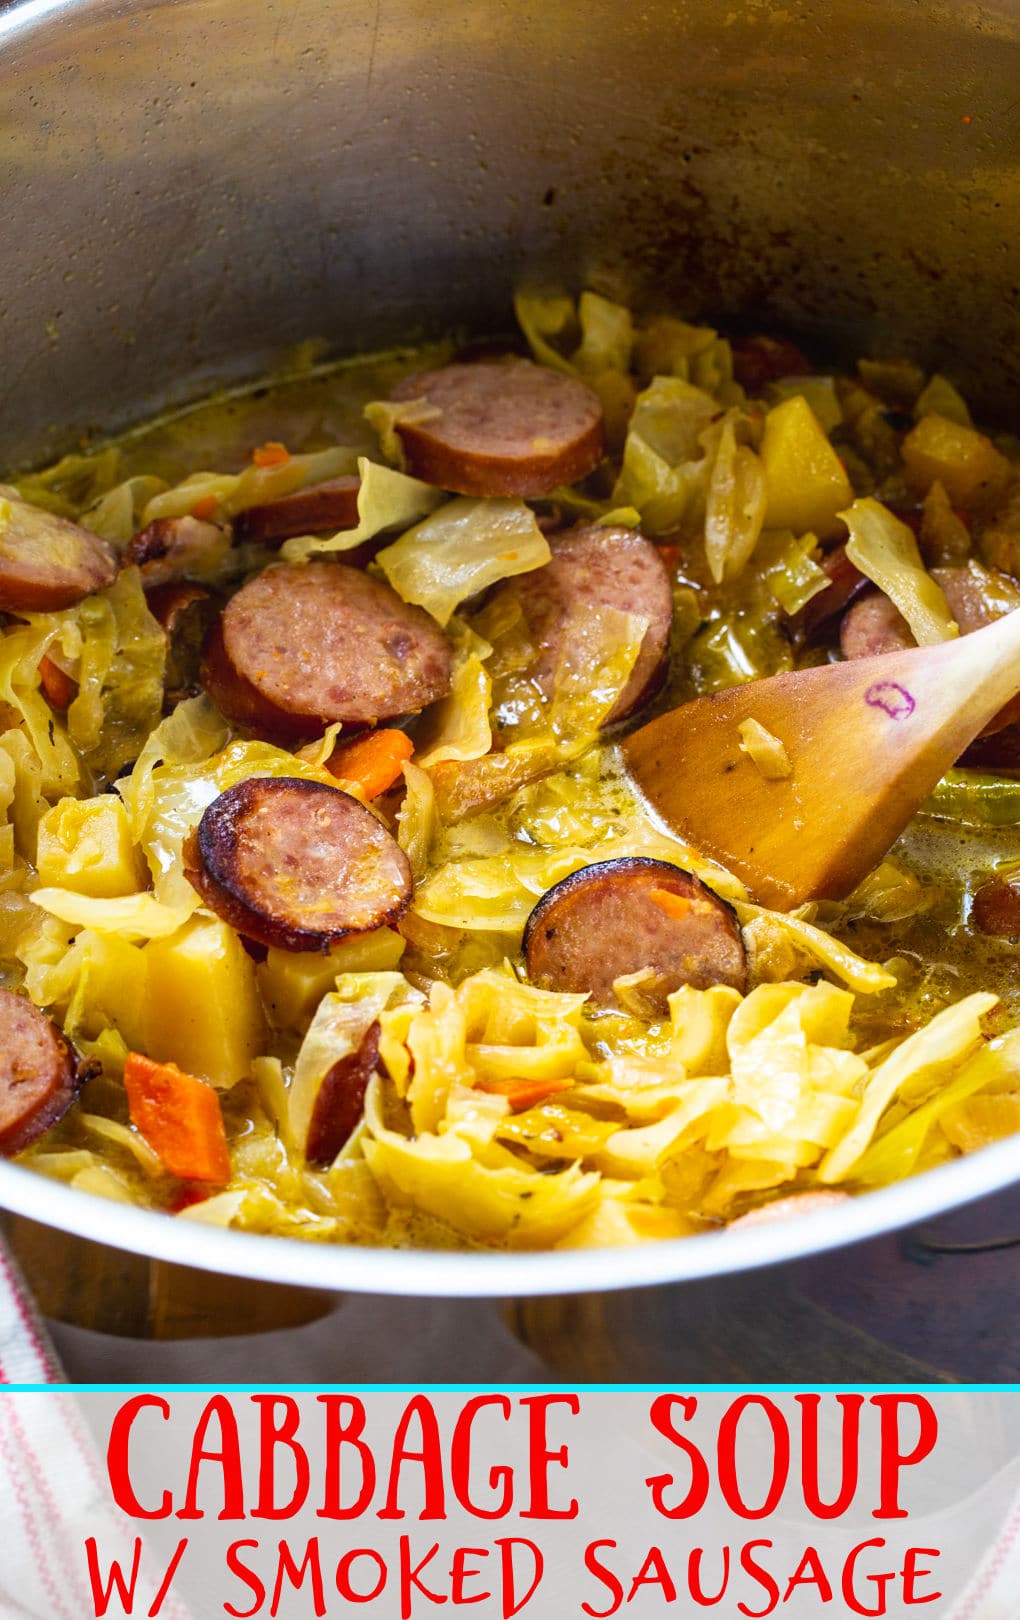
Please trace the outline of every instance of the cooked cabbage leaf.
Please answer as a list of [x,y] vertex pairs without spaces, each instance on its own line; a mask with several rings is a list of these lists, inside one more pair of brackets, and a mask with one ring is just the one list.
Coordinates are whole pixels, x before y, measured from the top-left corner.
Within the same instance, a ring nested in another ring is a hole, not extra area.
[[424,771],[444,761],[461,761],[477,759],[488,753],[492,745],[492,732],[489,717],[492,683],[484,664],[493,649],[466,625],[452,621],[447,631],[454,644],[454,660],[450,694],[433,706],[423,723],[415,754],[415,764]]
[[877,500],[867,498],[856,500],[850,508],[838,514],[851,530],[845,553],[851,562],[889,596],[908,624],[918,645],[926,645],[950,639],[959,633],[943,591],[925,569],[912,531]]
[[336,989],[324,995],[312,1019],[297,1056],[291,1081],[286,1093],[283,1116],[279,1121],[288,1145],[299,1154],[305,1153],[315,1105],[323,1080],[334,1065],[357,1052],[367,1032],[386,1008],[404,1001],[418,1002],[421,998],[398,971],[338,975]]
[[141,515],[142,523],[147,524],[158,518],[182,516],[192,513],[196,504],[202,502],[205,515],[210,515],[206,502],[216,501],[212,516],[214,521],[224,521],[253,506],[270,502],[303,488],[341,476],[354,474],[359,465],[357,452],[348,447],[338,446],[319,451],[297,455],[267,466],[251,465],[238,474],[199,472],[190,475],[168,490],[157,492],[147,502]]
[[304,562],[312,555],[348,551],[383,532],[407,528],[445,502],[446,494],[425,483],[360,456],[357,465],[361,481],[358,496],[358,523],[356,527],[340,531],[329,537],[290,539],[281,548],[283,556],[290,562]]
[[379,553],[376,562],[403,600],[423,607],[444,627],[460,603],[501,579],[529,572],[549,561],[550,549],[530,509],[524,502],[505,499],[475,500],[459,496],[403,534],[397,541]]

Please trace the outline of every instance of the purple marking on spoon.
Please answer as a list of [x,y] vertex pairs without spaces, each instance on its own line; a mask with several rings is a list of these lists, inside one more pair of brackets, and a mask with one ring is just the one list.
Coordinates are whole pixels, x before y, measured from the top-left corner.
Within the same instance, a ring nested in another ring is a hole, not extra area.
[[914,698],[903,686],[891,681],[880,681],[870,686],[865,694],[865,702],[870,706],[882,709],[893,720],[909,717],[914,712],[916,705]]

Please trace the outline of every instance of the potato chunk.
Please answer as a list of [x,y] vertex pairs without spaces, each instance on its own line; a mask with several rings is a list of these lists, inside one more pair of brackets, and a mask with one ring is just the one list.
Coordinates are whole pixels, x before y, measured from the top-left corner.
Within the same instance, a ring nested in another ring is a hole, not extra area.
[[65,797],[45,813],[39,825],[36,865],[42,885],[68,889],[95,898],[112,898],[134,893],[147,887],[150,877],[143,857],[133,844],[127,814],[123,802],[111,793],[83,801]]
[[969,427],[935,413],[922,418],[902,442],[902,457],[909,481],[919,493],[925,494],[936,481],[940,481],[953,506],[992,505],[1002,494],[1009,477],[1009,463],[986,436]]
[[270,947],[265,961],[255,970],[258,984],[269,1020],[278,1029],[291,1029],[302,1033],[325,994],[335,988],[337,976],[343,973],[388,971],[396,968],[405,950],[405,941],[395,930],[384,927],[341,942],[327,953],[288,951]]
[[251,1074],[253,1062],[262,1047],[264,1028],[253,963],[234,931],[217,918],[197,915],[170,937],[152,940],[145,948],[146,980],[143,1022],[145,1054],[159,1061],[174,1061],[181,1069],[225,1089]]
[[852,502],[854,494],[844,468],[807,400],[798,394],[771,409],[766,418],[760,454],[764,468],[767,499],[764,527],[791,530],[798,536],[811,532],[824,539],[841,532],[837,513]]

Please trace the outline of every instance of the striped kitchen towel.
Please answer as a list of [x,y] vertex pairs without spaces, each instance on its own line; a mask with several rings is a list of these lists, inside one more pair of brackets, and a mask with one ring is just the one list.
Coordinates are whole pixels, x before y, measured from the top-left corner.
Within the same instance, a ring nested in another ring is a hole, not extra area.
[[[15,1264],[0,1243],[0,1577],[0,1620],[85,1620],[96,1613],[85,1550],[86,1538],[95,1537],[129,1569],[135,1541],[115,1518],[96,1446],[74,1395],[61,1390],[4,1393],[2,1385],[45,1385],[61,1382],[64,1376]],[[170,1595],[162,1608],[167,1620],[192,1620],[187,1611]]]

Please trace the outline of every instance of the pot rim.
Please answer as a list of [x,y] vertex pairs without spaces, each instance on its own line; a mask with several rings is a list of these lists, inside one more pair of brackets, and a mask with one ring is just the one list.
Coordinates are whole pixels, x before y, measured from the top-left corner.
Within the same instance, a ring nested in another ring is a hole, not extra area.
[[0,1208],[109,1247],[196,1269],[319,1290],[399,1296],[487,1298],[576,1294],[701,1280],[797,1260],[884,1235],[1000,1191],[1020,1181],[1020,1138],[1012,1138],[920,1175],[811,1214],[688,1238],[650,1241],[632,1247],[525,1252],[392,1249],[311,1241],[240,1232],[125,1206],[55,1182],[25,1167],[0,1162]]

